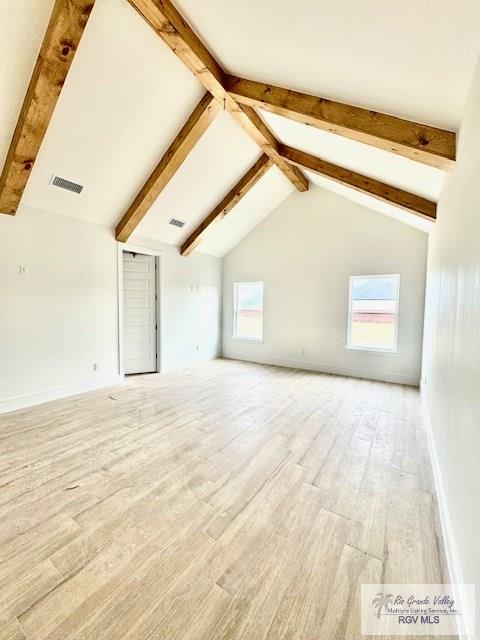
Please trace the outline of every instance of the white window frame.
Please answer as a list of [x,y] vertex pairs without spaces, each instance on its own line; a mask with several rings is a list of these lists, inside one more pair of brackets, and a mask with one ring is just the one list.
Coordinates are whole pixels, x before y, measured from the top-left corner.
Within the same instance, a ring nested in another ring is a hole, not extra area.
[[[233,319],[233,339],[238,341],[262,343],[264,342],[264,318],[263,314],[264,308],[264,281],[249,281],[251,282],[242,281],[238,282],[234,282]],[[262,290],[262,304],[261,308],[262,314],[262,336],[261,338],[237,336],[237,331],[238,295],[239,285],[260,285]]]
[[[377,274],[373,275],[353,275],[349,277],[349,298],[348,313],[347,336],[347,340],[346,349],[351,350],[388,354],[394,355],[398,353],[398,336],[399,314],[400,286],[400,274]],[[353,284],[356,279],[367,279],[379,278],[395,278],[397,282],[396,293],[395,318],[394,347],[390,349],[380,348],[382,347],[357,346],[352,344],[351,337],[352,314],[353,294]]]

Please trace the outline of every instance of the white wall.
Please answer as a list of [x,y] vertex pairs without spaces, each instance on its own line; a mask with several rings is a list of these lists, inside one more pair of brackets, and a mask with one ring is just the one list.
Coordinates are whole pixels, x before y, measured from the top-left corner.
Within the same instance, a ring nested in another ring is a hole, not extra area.
[[[15,217],[0,215],[0,412],[118,381],[118,325],[117,246],[111,230],[89,223],[22,205]],[[219,355],[220,347],[221,259],[199,254],[187,260],[180,257],[174,247],[157,244],[162,253],[162,362],[164,370]],[[20,264],[27,268],[26,276],[19,275]],[[190,285],[199,285],[199,293],[190,290]],[[93,370],[93,362],[98,363],[98,371]]]
[[456,167],[447,180],[441,197],[435,229],[430,238],[429,247],[423,378],[423,389],[428,407],[439,474],[442,485],[447,519],[450,523],[448,543],[453,556],[457,555],[458,563],[453,568],[459,580],[477,585],[477,638],[480,638],[480,544],[478,538],[480,523],[480,65],[479,61],[469,96],[459,137]]
[[[117,350],[117,284],[116,246],[109,231],[100,227],[28,207],[22,207],[16,217],[0,215],[0,409],[14,408],[17,404],[7,402],[19,396],[27,396],[24,402],[35,401],[37,396],[29,398],[30,394],[61,389],[76,391],[76,385],[112,380],[118,373]],[[19,274],[19,265],[25,266],[27,270],[25,277]],[[93,370],[93,361],[99,364],[98,372]]]
[[[420,377],[427,245],[426,234],[320,188],[312,186],[308,193],[295,192],[224,258],[224,317],[223,354],[227,357],[296,366],[417,385]],[[400,273],[400,318],[397,356],[346,350],[349,275]],[[263,280],[265,284],[264,305],[264,344],[233,340],[233,282]]]

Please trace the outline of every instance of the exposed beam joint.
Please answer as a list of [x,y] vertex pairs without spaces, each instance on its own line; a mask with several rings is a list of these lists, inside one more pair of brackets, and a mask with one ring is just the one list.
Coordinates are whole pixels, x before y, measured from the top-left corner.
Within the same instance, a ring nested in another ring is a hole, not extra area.
[[230,112],[235,121],[240,125],[270,158],[273,162],[299,191],[303,192],[308,190],[309,182],[305,175],[295,166],[283,158],[279,152],[280,144],[268,128],[256,111],[251,107],[239,105],[235,104],[230,107]]
[[16,213],[19,204],[64,83],[94,4],[95,0],[56,0],[40,51],[21,110],[0,179],[0,212],[12,215]]
[[405,191],[328,162],[317,157],[282,144],[279,149],[283,158],[296,165],[312,171],[336,182],[368,195],[416,214],[430,220],[436,220],[436,203],[414,194]]
[[207,230],[224,218],[233,208],[252,188],[269,169],[273,165],[273,161],[264,153],[249,170],[195,230],[184,243],[181,248],[181,254],[186,257],[199,245]]
[[299,190],[304,191],[308,188],[308,181],[302,173],[279,156],[277,149],[279,143],[254,110],[248,111],[238,105],[235,99],[231,97],[225,89],[225,72],[207,48],[191,28],[180,13],[169,0],[128,0],[130,3],[212,95],[217,99],[223,108],[229,111],[238,124],[253,138],[284,174]]
[[235,101],[244,105],[261,109],[364,143],[380,148],[435,167],[445,169],[450,167],[455,160],[456,148],[456,136],[453,132],[410,121],[393,116],[270,85],[241,78],[228,74],[224,79],[226,89]]
[[155,169],[141,189],[116,228],[116,239],[124,243],[134,231],[149,209],[182,164],[195,145],[212,122],[220,109],[219,104],[208,91],[202,98],[175,139],[165,153]]

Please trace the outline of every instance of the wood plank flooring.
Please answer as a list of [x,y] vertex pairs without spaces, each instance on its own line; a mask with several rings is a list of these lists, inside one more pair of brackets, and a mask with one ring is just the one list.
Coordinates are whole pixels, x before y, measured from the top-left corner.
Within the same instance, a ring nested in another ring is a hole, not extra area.
[[417,390],[409,387],[223,360],[219,360],[167,374],[135,377],[123,385],[0,416],[0,640],[13,640],[316,640],[359,639],[359,587],[362,582],[445,582],[443,549]]

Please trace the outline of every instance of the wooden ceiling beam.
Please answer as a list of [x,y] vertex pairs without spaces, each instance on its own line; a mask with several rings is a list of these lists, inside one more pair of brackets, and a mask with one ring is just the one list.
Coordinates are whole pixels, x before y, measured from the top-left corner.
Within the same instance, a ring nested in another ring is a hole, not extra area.
[[282,157],[279,151],[281,145],[269,129],[257,112],[251,107],[236,104],[229,106],[229,111],[233,118],[250,136],[270,158],[274,163],[300,192],[308,191],[309,183],[307,177],[296,167]]
[[195,230],[184,243],[181,248],[181,254],[186,257],[198,246],[207,230],[224,218],[233,208],[250,190],[270,168],[275,163],[265,154],[262,155],[249,170]]
[[207,48],[194,32],[170,0],[127,0],[162,39],[175,54],[200,81],[209,92],[218,100],[223,102],[225,91],[223,87],[225,73]]
[[453,132],[410,121],[382,113],[353,106],[255,81],[248,80],[227,74],[224,79],[224,85],[232,98],[240,104],[265,110],[369,145],[401,155],[437,168],[445,169],[451,167],[456,158],[456,136]]
[[207,91],[198,104],[146,182],[142,187],[127,211],[116,227],[116,237],[118,241],[124,242],[129,238],[154,202],[169,182],[208,127],[212,123],[220,108],[218,101]]
[[328,162],[307,153],[281,144],[280,153],[285,159],[296,165],[312,171],[320,175],[382,201],[401,208],[430,220],[436,220],[436,203],[414,194],[405,191]]
[[56,0],[38,57],[19,116],[0,179],[0,212],[13,216],[16,212],[64,83],[94,4],[95,0]]
[[224,109],[228,110],[236,121],[253,138],[284,174],[299,190],[304,191],[308,189],[308,181],[299,169],[292,166],[279,155],[278,150],[279,143],[274,136],[253,109],[250,110],[238,105],[236,101],[225,89],[225,72],[207,48],[191,28],[172,3],[168,0],[128,0],[130,3],[212,95],[217,99]]

